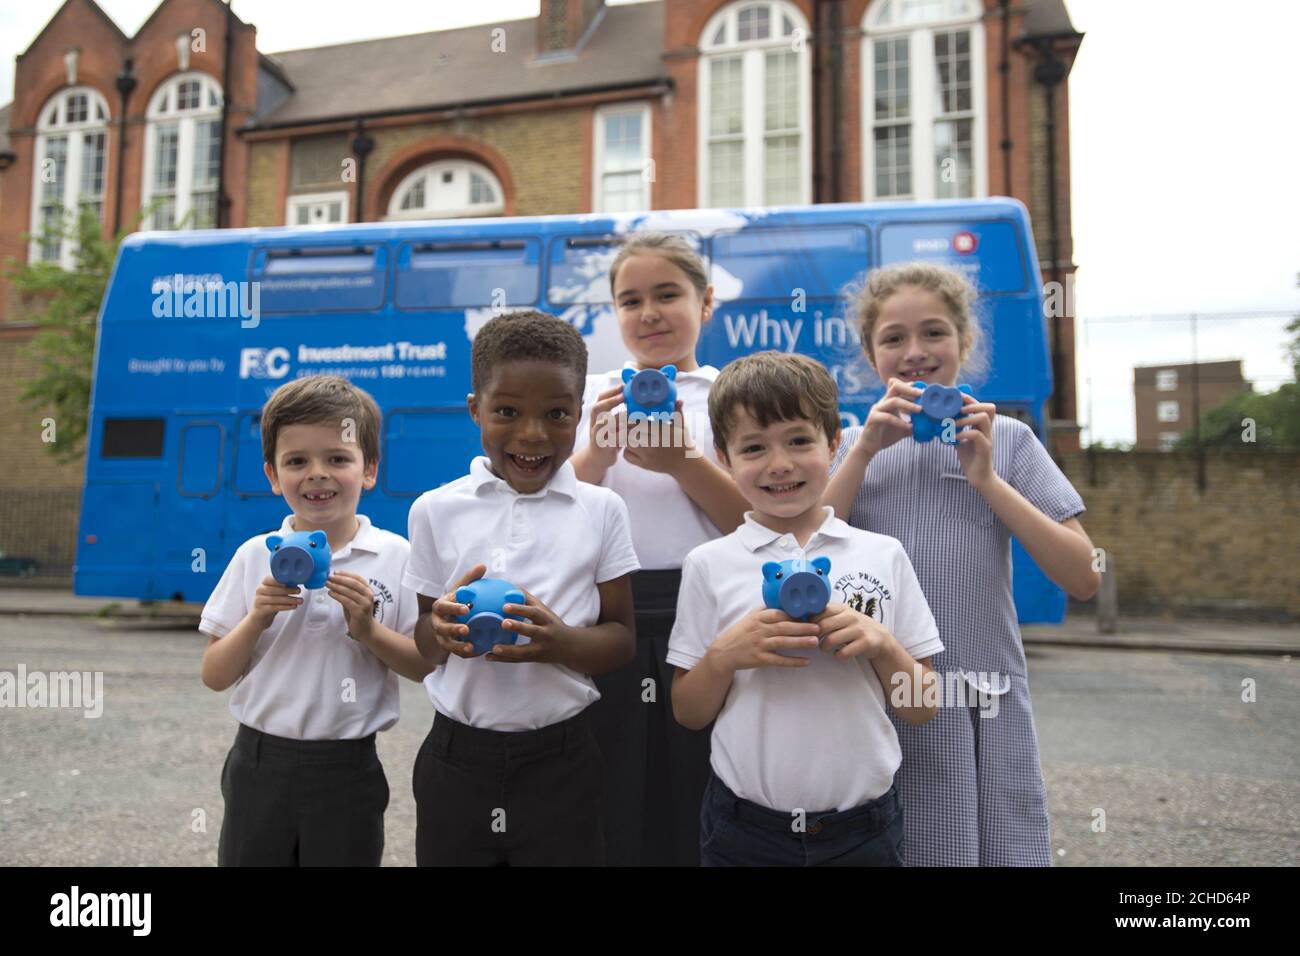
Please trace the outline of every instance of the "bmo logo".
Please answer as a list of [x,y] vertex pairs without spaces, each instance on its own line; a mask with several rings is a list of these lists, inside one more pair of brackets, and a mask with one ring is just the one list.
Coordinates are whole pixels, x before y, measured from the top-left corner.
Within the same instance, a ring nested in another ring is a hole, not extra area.
[[281,346],[269,349],[257,348],[245,348],[241,350],[239,378],[244,379],[252,378],[259,379],[282,379],[288,374],[290,355],[289,351]]

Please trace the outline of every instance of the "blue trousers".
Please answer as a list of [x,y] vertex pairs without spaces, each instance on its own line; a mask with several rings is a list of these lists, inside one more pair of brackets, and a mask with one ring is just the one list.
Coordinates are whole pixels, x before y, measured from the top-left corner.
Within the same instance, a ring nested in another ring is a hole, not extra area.
[[874,800],[845,811],[806,812],[800,820],[791,812],[776,811],[736,796],[716,775],[711,774],[701,807],[701,866],[902,866],[904,827],[896,786]]

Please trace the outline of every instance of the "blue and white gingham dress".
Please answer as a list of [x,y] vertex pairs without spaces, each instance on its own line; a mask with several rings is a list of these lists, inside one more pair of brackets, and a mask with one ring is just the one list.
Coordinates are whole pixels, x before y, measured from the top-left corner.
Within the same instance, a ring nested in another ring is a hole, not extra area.
[[[906,865],[1051,865],[1050,830],[1021,639],[1012,595],[1010,533],[979,493],[967,483],[953,447],[934,441],[923,444],[906,437],[874,457],[849,515],[853,526],[895,537],[903,544],[936,620],[945,649],[930,661],[944,685],[943,705],[934,719],[919,727],[908,726],[891,711],[903,754],[897,780],[906,823]],[[1084,502],[1027,425],[1000,414],[994,421],[993,462],[995,471],[1035,506],[1058,523],[1084,512]],[[968,685],[978,686],[986,674],[993,693],[1003,688],[996,716],[980,716],[978,697],[946,693],[961,682],[960,670]],[[844,432],[834,469],[858,438],[859,427]]]

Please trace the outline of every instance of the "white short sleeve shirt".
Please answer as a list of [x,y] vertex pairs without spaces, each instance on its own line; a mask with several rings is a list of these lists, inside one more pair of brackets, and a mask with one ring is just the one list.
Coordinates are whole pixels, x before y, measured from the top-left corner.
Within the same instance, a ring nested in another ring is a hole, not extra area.
[[[404,579],[406,588],[437,599],[477,563],[487,565],[489,577],[503,579],[533,594],[571,627],[588,627],[599,621],[600,601],[597,585],[636,571],[639,567],[631,539],[626,505],[613,491],[579,481],[570,462],[565,462],[543,490],[523,495],[491,472],[486,456],[473,460],[469,475],[420,496],[410,510],[411,560]],[[480,657],[467,660],[453,655],[424,680],[431,701],[438,712],[470,726],[501,731],[535,730],[573,717],[600,696],[591,677],[554,663],[501,663]]]
[[[368,649],[349,637],[343,606],[323,589],[299,591],[305,602],[292,611],[282,611],[258,639],[244,675],[237,682],[230,700],[230,711],[240,723],[275,736],[306,740],[357,739],[393,726],[399,717],[398,676]],[[365,515],[357,514],[359,528],[350,542],[331,554],[331,571],[350,571],[367,580],[374,594],[374,619],[399,634],[413,635],[418,612],[415,594],[401,586],[410,548],[405,538],[373,526]],[[256,590],[270,573],[270,556],[263,533],[244,542],[236,551],[203,610],[199,630],[210,637],[223,638],[251,611]],[[289,534],[295,531],[291,514],[276,533]]]
[[[633,543],[642,568],[655,570],[680,568],[685,557],[693,548],[720,535],[720,531],[669,475],[650,471],[626,461],[620,453],[600,484],[614,491],[629,505]],[[695,447],[701,455],[717,463],[708,411],[708,392],[720,371],[713,366],[702,366],[696,370],[678,373],[675,380],[687,430]],[[590,411],[599,393],[623,382],[621,368],[605,373],[588,376],[582,402],[583,411],[574,451],[588,444]],[[631,362],[624,367],[635,368]]]
[[[810,655],[809,667],[798,669],[765,667],[738,671],[712,732],[712,770],[738,796],[773,809],[816,811],[851,809],[888,792],[901,759],[898,739],[886,711],[887,694],[869,660],[859,657],[841,661],[819,651]],[[714,640],[744,615],[763,606],[761,569],[764,562],[827,556],[831,562],[832,602],[845,603],[880,622],[917,661],[943,650],[934,620],[906,555],[898,540],[852,528],[826,508],[826,519],[801,550],[793,536],[776,532],[756,522],[751,511],[737,531],[696,548],[687,556],[667,661],[688,671],[701,660]]]

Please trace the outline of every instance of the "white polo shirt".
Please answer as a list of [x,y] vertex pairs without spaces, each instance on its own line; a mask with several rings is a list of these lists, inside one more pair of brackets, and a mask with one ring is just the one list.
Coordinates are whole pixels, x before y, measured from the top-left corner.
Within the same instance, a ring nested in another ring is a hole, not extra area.
[[[244,675],[238,679],[230,701],[230,712],[243,724],[272,735],[303,740],[357,739],[393,726],[399,717],[398,676],[378,657],[349,636],[343,606],[324,589],[304,590],[298,592],[305,602],[292,611],[281,611],[258,639]],[[359,528],[350,542],[331,554],[331,571],[350,571],[367,580],[375,596],[374,619],[400,634],[413,635],[418,613],[415,594],[401,587],[410,548],[402,536],[374,527],[365,515],[357,514]],[[212,637],[223,638],[251,611],[256,589],[270,573],[270,555],[264,534],[249,539],[238,548],[203,610],[199,630]],[[277,532],[282,535],[294,533],[292,513]]]
[[[477,563],[487,565],[487,577],[503,579],[533,594],[571,627],[588,627],[599,621],[600,601],[597,585],[638,570],[624,502],[609,490],[579,481],[570,462],[565,462],[542,491],[522,495],[490,471],[488,458],[481,456],[472,461],[469,475],[419,496],[408,515],[412,553],[403,584],[415,592],[437,599]],[[454,655],[424,679],[430,699],[438,712],[470,726],[501,731],[532,730],[558,723],[579,713],[600,696],[591,677],[557,664],[489,662],[482,656],[467,660]]]
[[[642,568],[655,570],[680,568],[685,557],[694,547],[720,536],[721,532],[686,494],[671,476],[647,470],[625,461],[621,451],[614,464],[607,471],[600,485],[615,491],[629,506],[633,542]],[[692,442],[702,455],[717,463],[708,411],[708,392],[720,372],[714,366],[703,366],[693,371],[676,373],[677,397],[683,401],[683,417]],[[588,444],[590,410],[600,392],[622,383],[622,367],[607,373],[588,376],[582,401],[583,411],[574,452]],[[630,361],[623,367],[636,368]]]
[[[713,729],[711,765],[721,780],[737,795],[772,809],[816,811],[852,809],[887,792],[902,758],[896,733],[886,712],[886,692],[868,658],[838,659],[818,651],[805,669],[763,667],[738,671]],[[746,614],[763,606],[761,566],[766,562],[825,556],[831,560],[832,602],[847,603],[881,623],[917,661],[943,650],[934,620],[905,551],[896,539],[850,527],[826,508],[826,520],[802,550],[792,535],[778,533],[756,522],[751,511],[736,532],[696,548],[687,556],[667,661],[688,671],[699,662],[715,639]]]

